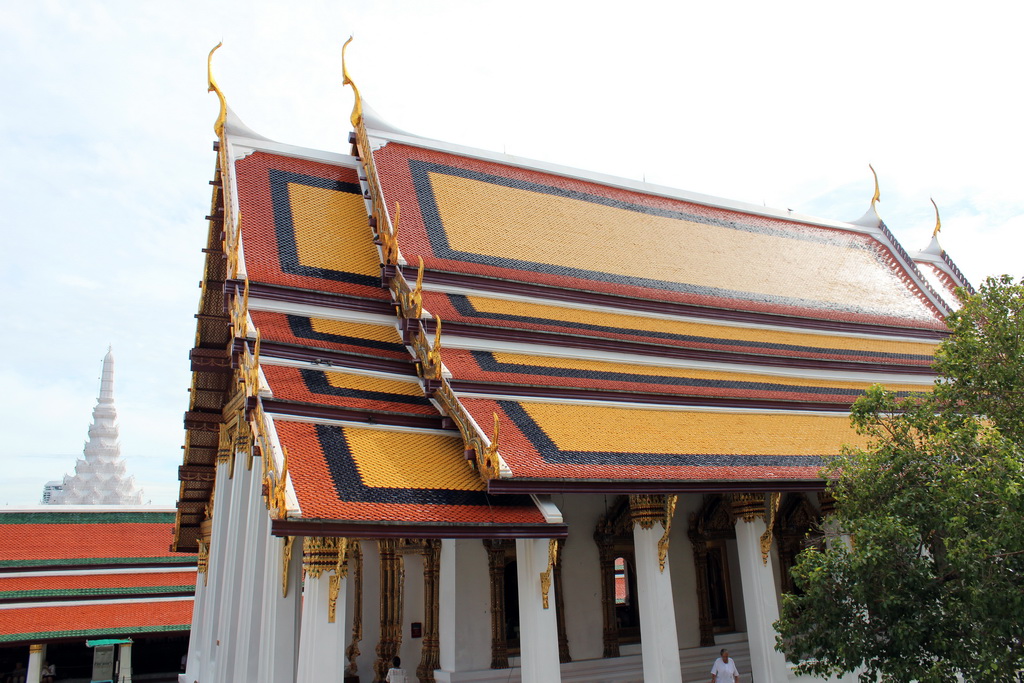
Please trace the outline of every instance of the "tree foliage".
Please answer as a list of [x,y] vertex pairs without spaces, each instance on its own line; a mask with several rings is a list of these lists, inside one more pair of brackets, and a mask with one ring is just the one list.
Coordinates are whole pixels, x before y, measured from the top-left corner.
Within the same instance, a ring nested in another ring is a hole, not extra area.
[[827,467],[828,488],[836,500],[836,513],[825,523],[823,544],[802,553],[792,573],[800,593],[784,596],[777,645],[804,674],[829,675],[858,671],[863,680],[939,682],[957,680],[1015,681],[1024,664],[1024,284],[1007,277],[990,279],[947,320],[952,335],[941,344],[934,365],[940,376],[933,393],[903,398],[876,385],[851,409],[854,427],[871,438],[868,449],[848,448]]

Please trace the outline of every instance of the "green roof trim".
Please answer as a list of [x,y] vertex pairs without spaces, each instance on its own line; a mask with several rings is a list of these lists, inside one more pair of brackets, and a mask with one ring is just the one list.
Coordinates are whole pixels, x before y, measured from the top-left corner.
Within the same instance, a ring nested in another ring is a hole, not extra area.
[[195,584],[186,585],[127,587],[115,587],[68,589],[44,589],[30,590],[0,591],[0,599],[10,599],[44,597],[80,597],[103,596],[142,595],[156,595],[168,593],[194,593]]
[[0,643],[33,642],[78,637],[133,635],[148,633],[189,632],[190,624],[178,625],[150,626],[133,627],[129,626],[106,629],[91,629],[60,631],[53,631],[26,633],[0,634]]
[[176,514],[172,512],[142,512],[138,511],[130,512],[59,512],[42,511],[38,512],[0,512],[0,524],[106,524],[117,523],[174,524]]
[[42,559],[22,560],[0,560],[0,567],[75,567],[83,565],[131,565],[154,564],[193,564],[197,563],[198,556],[194,554],[182,554],[175,556],[135,557],[77,558]]
[[133,642],[130,638],[126,639],[109,639],[87,640],[85,644],[89,647],[106,646],[112,645],[129,644]]

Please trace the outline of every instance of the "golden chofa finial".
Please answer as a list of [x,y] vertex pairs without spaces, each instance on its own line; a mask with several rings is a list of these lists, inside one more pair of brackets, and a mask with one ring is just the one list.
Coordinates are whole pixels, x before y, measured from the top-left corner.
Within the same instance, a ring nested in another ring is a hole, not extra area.
[[354,94],[354,101],[353,110],[350,119],[353,126],[358,126],[362,118],[361,96],[357,87],[352,80],[348,73],[346,61],[346,51],[353,38],[351,35],[343,46],[342,55],[343,85],[348,85],[352,87]]
[[214,126],[215,133],[218,138],[222,137],[227,115],[227,110],[226,99],[213,76],[212,71],[212,58],[214,53],[223,45],[220,41],[210,52],[208,58],[208,92],[215,92],[219,100],[220,110]]
[[878,179],[876,171],[870,163],[869,168],[873,174],[874,182],[874,193],[871,202],[871,207],[878,216],[878,212],[876,204],[880,199],[880,192]]
[[931,203],[932,203],[935,210],[936,223],[934,228],[932,238],[936,238],[941,230],[941,223],[938,209],[936,204],[933,199],[930,198]]

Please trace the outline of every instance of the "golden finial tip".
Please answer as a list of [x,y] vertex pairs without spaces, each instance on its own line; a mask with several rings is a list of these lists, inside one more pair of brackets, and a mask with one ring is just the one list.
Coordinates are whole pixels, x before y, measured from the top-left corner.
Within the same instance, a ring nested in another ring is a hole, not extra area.
[[880,200],[880,191],[877,174],[875,170],[871,164],[869,164],[869,168],[873,174],[874,182],[874,193],[871,201],[872,207]]
[[219,139],[222,135],[227,115],[227,109],[226,100],[216,81],[213,76],[212,69],[212,59],[213,55],[223,44],[221,40],[211,51],[208,56],[208,92],[216,92],[220,106],[220,110],[214,126],[215,132]]
[[939,211],[936,204],[932,198],[929,199],[933,205],[935,212],[936,222],[932,237],[936,238],[941,230],[941,223],[940,218]]
[[342,50],[342,61],[343,85],[348,85],[352,87],[354,95],[354,104],[352,113],[350,117],[351,122],[354,127],[358,127],[362,118],[362,112],[361,97],[358,89],[348,73],[346,57],[347,48],[353,40],[353,36],[350,36],[344,44]]

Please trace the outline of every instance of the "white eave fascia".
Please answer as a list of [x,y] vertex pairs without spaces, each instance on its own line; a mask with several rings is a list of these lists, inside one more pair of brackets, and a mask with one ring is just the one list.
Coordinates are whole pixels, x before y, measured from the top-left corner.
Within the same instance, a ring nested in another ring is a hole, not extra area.
[[864,372],[852,370],[835,370],[795,367],[732,363],[675,358],[618,352],[486,339],[479,339],[447,334],[442,341],[445,348],[506,353],[570,359],[580,359],[604,362],[682,369],[687,369],[782,377],[793,379],[807,379],[867,383],[896,384],[933,385],[934,375],[891,372]]
[[944,251],[939,241],[938,235],[934,235],[926,248],[919,251],[915,254],[911,256],[915,262],[922,262],[930,264],[934,266],[948,275],[956,282],[962,285],[959,278],[943,257]]
[[328,320],[397,327],[397,318],[393,315],[380,314],[309,304],[286,302],[250,296],[247,307],[251,311],[257,311],[297,315]]
[[194,601],[194,595],[184,596],[154,596],[138,598],[106,599],[99,599],[65,600],[40,602],[30,601],[14,603],[0,604],[0,610],[11,609],[39,608],[50,607],[79,607],[85,605],[108,605],[149,603]]
[[356,158],[344,153],[331,152],[304,147],[262,139],[256,139],[229,134],[228,139],[232,146],[232,159],[236,161],[258,151],[294,158],[356,169],[361,165]]
[[470,296],[486,299],[518,302],[563,308],[637,317],[742,329],[755,329],[830,337],[853,338],[918,343],[927,343],[931,340],[885,332],[854,332],[813,328],[807,328],[791,325],[741,321],[704,317],[697,315],[679,315],[607,305],[601,305],[516,294],[498,293],[491,291],[453,285],[424,282],[422,291]]
[[101,514],[110,513],[136,513],[140,512],[155,513],[176,513],[178,508],[140,505],[92,505],[88,504],[70,505],[64,505],[38,504],[40,505],[17,507],[4,507],[0,512],[0,523],[2,523],[4,514],[19,513],[93,513]]
[[[266,414],[274,420],[292,422],[338,426],[359,429],[371,429],[377,431],[381,431],[436,435],[454,437],[459,433],[455,430],[435,429],[397,425],[373,424],[339,419],[275,413],[270,409],[265,409]],[[289,513],[293,512],[290,506]]]
[[760,216],[770,217],[792,222],[865,234],[880,235],[879,227],[819,218],[793,212],[746,203],[644,182],[506,154],[473,148],[387,129],[372,129],[368,126],[367,134],[370,138],[381,143],[393,142],[516,167],[633,191],[644,194],[661,196],[706,206]]
[[243,123],[239,117],[228,107],[224,131],[231,148],[231,159],[235,161],[250,155],[256,150],[274,154],[346,167],[355,168],[359,167],[359,161],[348,154],[319,150],[278,142],[257,133]]
[[527,395],[511,396],[504,394],[489,394],[485,392],[457,392],[458,399],[484,399],[498,401],[508,401],[535,404],[547,404],[630,409],[664,412],[690,412],[765,415],[793,415],[823,417],[850,417],[849,408],[840,408],[835,411],[815,410],[802,410],[796,405],[791,408],[749,408],[729,406],[656,404],[652,403],[616,401],[608,401],[597,399],[568,399],[552,397],[540,397]]
[[197,570],[196,564],[186,566],[150,567],[106,569],[91,569],[73,570],[59,569],[51,571],[42,570],[30,571],[19,571],[15,572],[0,570],[0,576],[7,578],[21,578],[89,576],[124,575],[150,574],[189,573]]
[[550,496],[545,495],[543,496],[536,494],[530,494],[533,501],[543,516],[546,523],[553,524],[561,524],[565,522],[562,514],[557,505],[550,500]]
[[418,377],[387,372],[353,367],[347,367],[339,365],[332,365],[326,366],[313,361],[279,358],[268,355],[261,354],[260,365],[283,367],[318,370],[323,372],[371,377],[422,386],[422,382]]

